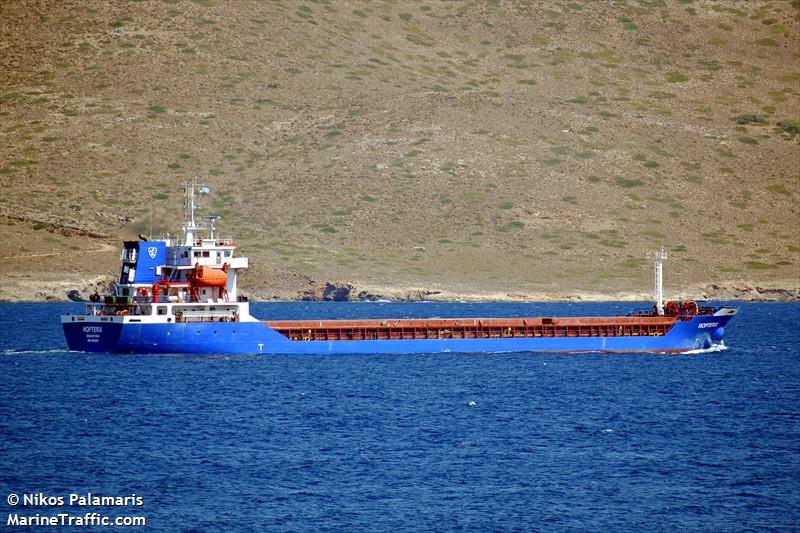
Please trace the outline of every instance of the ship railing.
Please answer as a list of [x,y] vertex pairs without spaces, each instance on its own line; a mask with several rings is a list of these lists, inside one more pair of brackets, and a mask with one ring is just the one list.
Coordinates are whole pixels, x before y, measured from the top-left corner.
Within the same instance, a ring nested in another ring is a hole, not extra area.
[[183,304],[186,303],[201,303],[200,301],[194,298],[190,294],[186,294],[182,297],[175,295],[168,295],[160,294],[158,298],[151,297],[147,297],[149,302],[160,304],[175,303]]
[[175,314],[176,322],[238,322],[239,318],[238,314],[230,310],[223,311],[205,310],[177,310]]
[[195,239],[192,243],[186,244],[185,242],[184,246],[190,245],[196,247],[202,247],[205,245],[217,246],[232,247],[236,246],[236,242],[229,238],[221,239],[201,239]]
[[90,303],[86,305],[86,314],[94,316],[122,316],[126,315],[145,316],[152,314],[152,306],[149,304],[127,303]]

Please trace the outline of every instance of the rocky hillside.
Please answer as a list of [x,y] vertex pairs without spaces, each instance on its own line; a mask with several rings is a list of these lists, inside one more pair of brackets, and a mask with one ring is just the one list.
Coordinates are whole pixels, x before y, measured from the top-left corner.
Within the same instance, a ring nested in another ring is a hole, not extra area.
[[254,267],[242,282],[252,293],[287,297],[334,280],[385,292],[421,289],[456,295],[645,291],[650,287],[650,252],[663,245],[671,254],[665,283],[676,291],[704,284],[798,288],[800,273],[800,2],[687,0],[390,2],[157,0],[110,2],[8,0],[0,4],[0,298],[37,297],[36,286],[62,282],[80,287],[116,270],[118,239],[148,232],[151,213],[153,233],[176,232],[181,219],[181,182],[197,175],[214,190],[205,212],[218,214]]

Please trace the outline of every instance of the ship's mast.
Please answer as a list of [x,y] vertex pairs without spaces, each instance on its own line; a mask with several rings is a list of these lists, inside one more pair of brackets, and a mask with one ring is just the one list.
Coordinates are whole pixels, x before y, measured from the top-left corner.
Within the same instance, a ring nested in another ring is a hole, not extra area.
[[663,264],[667,257],[667,253],[662,249],[657,251],[655,255],[654,282],[654,292],[656,309],[658,315],[664,315],[663,286]]
[[214,238],[215,240],[215,229],[216,231],[215,225],[217,220],[221,218],[220,216],[214,215],[210,215],[205,217],[209,220],[209,238],[213,240]]
[[186,195],[185,204],[184,229],[184,246],[192,246],[196,232],[205,228],[196,224],[195,217],[195,210],[201,208],[195,201],[195,189],[197,188],[200,193],[205,193],[209,190],[206,187],[198,185],[196,177],[192,182],[184,182],[184,187]]

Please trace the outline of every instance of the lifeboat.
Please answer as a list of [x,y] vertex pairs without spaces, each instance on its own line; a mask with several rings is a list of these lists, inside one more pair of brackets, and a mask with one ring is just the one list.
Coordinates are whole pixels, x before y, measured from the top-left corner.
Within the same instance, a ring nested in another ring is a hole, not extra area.
[[667,301],[664,306],[664,314],[668,316],[676,316],[680,315],[681,309],[681,303],[678,301]]
[[699,307],[695,301],[667,301],[664,306],[664,311],[666,316],[693,316],[699,314]]
[[216,269],[206,266],[198,264],[189,276],[192,285],[200,287],[208,287],[225,288],[227,284],[227,274],[222,270]]
[[681,302],[681,311],[683,315],[689,316],[693,316],[699,314],[699,309],[697,303],[694,301],[688,301],[684,302]]

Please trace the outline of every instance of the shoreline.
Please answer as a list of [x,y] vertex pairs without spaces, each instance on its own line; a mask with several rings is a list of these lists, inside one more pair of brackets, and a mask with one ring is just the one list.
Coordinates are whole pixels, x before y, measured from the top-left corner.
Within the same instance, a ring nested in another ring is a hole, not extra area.
[[[312,282],[307,287],[298,289],[244,288],[239,292],[253,302],[343,301],[434,302],[468,303],[493,302],[503,303],[612,302],[645,302],[654,300],[651,291],[611,291],[607,290],[543,291],[518,292],[474,289],[459,291],[442,288],[362,285],[348,282]],[[800,286],[787,282],[760,282],[749,280],[729,280],[729,281],[688,286],[677,290],[666,290],[666,299],[695,300],[735,300],[745,302],[800,302]],[[102,294],[113,278],[109,276],[98,276],[93,278],[53,279],[26,278],[23,283],[19,280],[0,280],[0,302],[7,303],[65,302],[73,300],[68,295],[85,300],[96,291]]]

